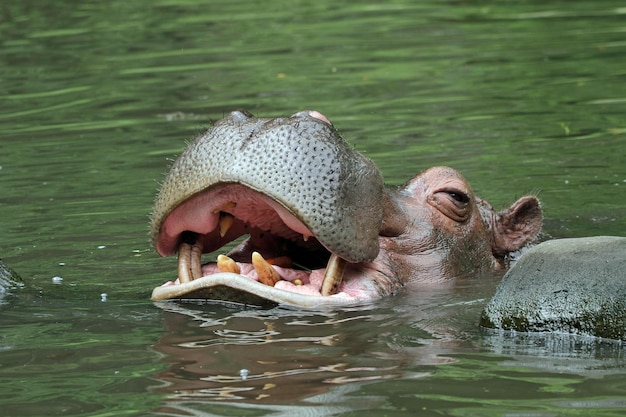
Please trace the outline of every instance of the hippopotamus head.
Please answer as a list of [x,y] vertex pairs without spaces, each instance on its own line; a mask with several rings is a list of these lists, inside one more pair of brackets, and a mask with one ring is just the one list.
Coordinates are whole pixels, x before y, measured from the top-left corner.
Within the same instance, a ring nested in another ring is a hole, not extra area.
[[[487,202],[476,197],[466,180],[456,171],[447,167],[434,167],[420,173],[401,187],[386,187],[376,166],[346,143],[325,116],[315,111],[303,111],[286,118],[256,118],[245,112],[235,110],[190,144],[175,162],[161,187],[152,216],[151,233],[156,251],[163,256],[179,253],[178,280],[153,289],[153,300],[188,298],[216,299],[249,303],[271,302],[306,307],[364,303],[395,292],[410,282],[440,282],[481,270],[504,267],[507,254],[522,247],[535,238],[541,228],[542,216],[538,200],[533,196],[522,197],[506,210],[495,212]],[[201,254],[222,250],[227,244],[230,249],[212,262],[202,265]],[[244,240],[233,248],[231,243],[243,236]]]

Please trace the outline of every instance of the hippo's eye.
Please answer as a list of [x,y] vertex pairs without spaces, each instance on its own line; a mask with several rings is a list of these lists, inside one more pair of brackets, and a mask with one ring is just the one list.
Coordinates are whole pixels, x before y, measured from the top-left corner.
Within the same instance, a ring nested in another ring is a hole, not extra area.
[[458,202],[462,204],[466,204],[469,203],[469,199],[468,195],[460,191],[447,191],[448,195],[453,199]]
[[428,202],[436,209],[444,215],[457,222],[466,222],[471,216],[471,199],[469,194],[460,190],[457,188],[444,188],[436,191],[428,198]]

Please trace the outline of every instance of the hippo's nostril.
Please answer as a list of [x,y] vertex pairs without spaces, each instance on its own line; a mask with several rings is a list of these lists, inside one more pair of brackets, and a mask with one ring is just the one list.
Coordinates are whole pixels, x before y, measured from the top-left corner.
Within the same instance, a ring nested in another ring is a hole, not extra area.
[[228,116],[237,121],[242,122],[252,117],[254,117],[252,114],[247,111],[243,110],[235,110],[230,113]]

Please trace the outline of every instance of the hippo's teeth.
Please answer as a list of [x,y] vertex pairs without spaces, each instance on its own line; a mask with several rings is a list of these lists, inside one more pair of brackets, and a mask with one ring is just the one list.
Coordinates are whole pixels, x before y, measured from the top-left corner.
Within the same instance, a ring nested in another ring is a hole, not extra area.
[[217,258],[217,265],[218,269],[222,272],[230,272],[238,274],[240,273],[240,269],[236,262],[231,258],[227,256],[219,254]]
[[259,281],[264,284],[273,287],[281,278],[277,271],[257,252],[252,252],[252,263],[255,270],[258,276]]
[[201,265],[201,257],[203,248],[201,242],[197,241],[197,235],[194,234],[187,237],[180,245],[178,251],[178,276],[181,283],[189,282],[202,276]]
[[218,228],[219,226],[219,233],[221,237],[224,237],[232,225],[234,221],[234,217],[232,214],[225,212],[220,212],[219,217]]
[[339,285],[342,281],[347,263],[347,261],[332,253],[328,262],[322,284],[321,293],[324,296],[335,294]]

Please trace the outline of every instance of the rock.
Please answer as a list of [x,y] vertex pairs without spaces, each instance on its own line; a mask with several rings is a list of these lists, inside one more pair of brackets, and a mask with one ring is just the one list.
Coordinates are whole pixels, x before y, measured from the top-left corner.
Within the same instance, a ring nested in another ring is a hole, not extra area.
[[0,305],[4,297],[8,294],[9,290],[19,286],[23,285],[20,279],[15,272],[14,272],[9,268],[0,260]]
[[544,242],[531,249],[506,273],[491,300],[482,312],[480,326],[523,332],[550,332],[575,334],[622,340],[626,340],[626,237],[600,236],[596,237],[551,240]]

